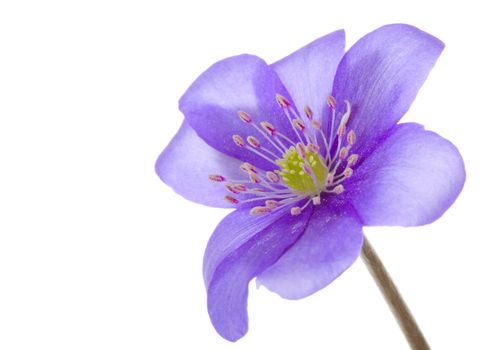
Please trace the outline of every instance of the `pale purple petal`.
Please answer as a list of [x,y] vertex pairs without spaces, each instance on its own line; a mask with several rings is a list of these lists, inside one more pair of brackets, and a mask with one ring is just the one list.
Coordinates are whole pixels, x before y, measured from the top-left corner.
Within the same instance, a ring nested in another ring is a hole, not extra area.
[[459,152],[453,144],[433,132],[424,130],[420,124],[406,123],[395,126],[390,132],[386,139],[355,171],[352,182],[346,185],[347,195],[359,214],[364,225],[376,226],[383,225],[414,226],[428,224],[439,218],[453,203],[461,191],[465,180],[465,171],[463,161]]
[[261,59],[255,56],[247,55],[242,55],[225,59],[214,64],[193,83],[180,100],[180,108],[190,125],[204,141],[221,152],[250,163],[262,169],[270,169],[275,166],[245,149],[238,148],[232,139],[233,134],[238,134],[245,139],[249,135],[255,136],[266,147],[275,152],[275,150],[250,124],[246,124],[237,117],[237,111],[244,111],[251,115],[257,122],[267,121],[292,138],[295,136],[289,123],[276,101],[276,92],[290,99],[290,96],[275,72]]
[[347,99],[352,105],[352,116],[348,125],[356,131],[358,139],[355,149],[362,147],[367,150],[371,149],[377,138],[385,134],[405,114],[443,49],[444,45],[440,40],[412,26],[400,24],[394,24],[381,27],[363,37],[346,53],[339,66],[336,75],[333,88],[334,95],[340,104]]
[[298,110],[302,112],[305,106],[310,106],[316,119],[320,119],[328,117],[326,99],[331,94],[333,81],[337,67],[344,53],[345,43],[345,31],[339,30],[316,40],[300,49],[290,55],[275,63],[272,66],[289,92]]
[[349,206],[337,206],[329,202],[315,209],[304,234],[277,262],[258,276],[257,283],[287,299],[298,299],[303,298],[323,288],[330,283],[349,267],[353,264],[359,255],[362,244],[362,227],[355,211]]
[[233,206],[224,200],[226,193],[223,183],[217,183],[209,180],[208,175],[215,174],[220,174],[227,178],[238,179],[243,176],[239,168],[242,163],[238,160],[219,152],[205,143],[188,124],[185,120],[178,132],[161,154],[156,162],[155,169],[161,180],[171,187],[176,192],[189,200],[210,206],[227,208]]
[[235,341],[245,335],[248,328],[247,301],[249,281],[275,262],[299,237],[304,231],[307,222],[312,211],[308,209],[299,216],[292,216],[287,208],[261,217],[253,217],[245,210],[238,210],[228,215],[217,227],[208,244],[204,260],[204,275],[208,297],[208,309],[211,320],[218,333],[227,340]]

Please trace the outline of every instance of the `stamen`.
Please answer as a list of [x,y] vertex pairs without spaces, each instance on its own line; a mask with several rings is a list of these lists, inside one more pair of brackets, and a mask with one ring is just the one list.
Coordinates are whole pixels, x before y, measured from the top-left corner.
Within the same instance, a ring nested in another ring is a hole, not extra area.
[[290,213],[291,211],[291,215],[295,216],[300,215],[302,210],[301,209],[301,208],[296,206],[296,207],[291,208]]
[[255,207],[250,210],[250,214],[253,215],[261,215],[266,214],[272,211],[271,210],[271,209],[267,207],[262,206],[259,206]]
[[349,151],[347,147],[342,147],[339,152],[339,158],[340,160],[344,160],[348,155],[348,153]]
[[330,95],[327,99],[327,103],[330,108],[334,110],[335,108],[336,110],[336,101],[334,97]]
[[240,184],[249,184],[250,182],[249,180],[241,179],[235,180],[231,179],[227,179],[229,183]]
[[352,166],[356,164],[358,160],[359,157],[358,154],[352,154],[348,157],[347,164],[348,166]]
[[256,148],[260,148],[261,146],[260,142],[253,136],[249,136],[247,137],[247,141],[252,147]]
[[[283,196],[284,199],[278,201],[279,206],[274,209],[279,209],[286,206],[299,201],[306,197],[304,197],[291,194],[291,196],[289,197]],[[278,196],[273,198],[278,199],[283,197]],[[247,200],[243,202],[254,201],[252,200]]]
[[267,131],[272,137],[276,136],[276,130],[274,126],[270,123],[265,121],[261,122],[260,123],[261,127]]
[[342,117],[337,133],[337,136],[338,134],[340,138],[344,136],[346,131],[346,125],[350,116],[351,111],[351,107],[349,102],[346,99],[346,107],[347,109],[345,113]]
[[213,175],[209,175],[209,180],[213,181],[214,182],[224,182],[226,180],[224,176],[216,174],[211,174]]
[[289,100],[288,100],[283,96],[277,93],[276,96],[276,100],[280,107],[282,108],[286,108],[290,106],[291,104]]
[[321,198],[318,194],[318,196],[312,198],[313,205],[320,205],[321,203]]
[[339,194],[343,193],[344,191],[344,186],[341,184],[340,184],[336,186],[333,190],[334,193]]
[[261,194],[266,192],[266,189],[262,188],[253,188],[249,191],[253,193]]
[[321,129],[318,129],[321,134],[325,147],[326,157],[325,155],[324,159],[327,160],[329,164],[331,161],[331,154],[330,156],[331,148],[331,140],[329,144],[325,136],[324,132],[321,131]]
[[343,137],[345,134],[346,130],[346,126],[342,123],[341,123],[337,131],[337,135],[339,136],[339,139],[343,138]]
[[252,147],[256,149],[260,149],[264,152],[268,153],[270,155],[275,159],[276,158],[279,156],[268,149],[261,147],[261,145],[259,141],[253,136],[248,136],[247,139],[248,144],[252,146]]
[[329,187],[333,184],[334,178],[334,174],[333,172],[329,172],[327,175],[326,180],[326,186]]
[[234,142],[237,146],[242,148],[245,147],[245,143],[243,138],[241,136],[237,135],[233,135],[232,138]]
[[295,112],[294,108],[290,108],[291,104],[287,99],[279,94],[276,95],[277,102],[279,106],[283,108],[284,113],[292,127],[299,141],[303,142],[303,140],[300,135],[296,126],[294,125],[293,118],[290,113],[293,112],[294,116],[300,119]]
[[354,131],[352,130],[350,130],[347,135],[347,141],[349,145],[349,146],[353,146],[355,144],[356,140],[356,135]]
[[232,204],[237,204],[240,202],[237,199],[229,195],[226,195],[224,198],[226,201]]
[[312,109],[308,106],[306,105],[304,108],[304,112],[306,116],[309,119],[307,120],[313,121],[313,113]]
[[312,119],[310,120],[311,124],[311,129],[314,140],[314,144],[318,145],[317,132],[320,132],[321,130],[321,123],[317,120]]
[[[330,164],[332,162],[331,153],[331,149],[333,144],[333,140],[334,134],[333,136],[335,117],[336,111],[333,107],[331,110],[331,119],[330,136],[328,144],[326,145],[327,149],[326,159],[329,159]],[[324,139],[326,144],[326,140],[324,136],[324,133],[322,133]],[[336,107],[336,103],[335,101],[335,105]]]
[[239,117],[243,122],[247,123],[251,123],[252,121],[252,117],[247,113],[243,111],[238,111],[237,113]]
[[304,142],[300,135],[297,127],[295,126],[291,116],[289,112],[289,109],[284,109],[284,113],[288,119],[290,124],[291,124],[292,128],[294,131],[298,140],[303,143],[305,143]]
[[289,120],[292,114],[292,118],[291,122],[293,127],[296,132],[296,134],[301,142],[304,140],[297,134],[297,130],[301,131],[303,136],[306,140],[306,144],[311,142],[309,132],[310,131],[306,130],[306,125],[303,120],[292,106],[289,106],[288,110],[289,112]]
[[296,150],[300,157],[304,159],[305,157],[305,152],[304,145],[300,143],[297,143],[296,146]]
[[267,179],[271,182],[274,183],[278,183],[280,179],[278,175],[275,173],[271,171],[267,171],[266,174]]
[[286,193],[282,192],[276,193],[278,192],[271,192],[263,190],[264,191],[251,191],[251,190],[244,193],[249,194],[254,194],[258,197],[257,198],[253,198],[246,200],[242,201],[242,203],[251,202],[259,200],[272,199],[280,199],[284,200],[288,199],[297,198],[298,196],[290,192]]
[[[346,112],[342,117],[336,135],[338,135],[337,140],[338,140],[337,145],[338,143],[337,149],[335,155],[332,160],[330,152],[326,153],[330,159],[330,166],[332,165],[335,157],[339,153],[343,138],[346,132],[346,124],[350,116],[351,110],[350,104],[346,99]],[[330,151],[334,141],[333,136],[335,116],[336,111],[333,108],[331,117],[332,119],[330,134],[329,150]]]
[[245,186],[241,184],[228,184],[225,186],[228,191],[234,194],[238,194],[244,191],[246,191],[246,186]]
[[[278,150],[280,155],[284,152],[286,148],[285,147],[281,142],[278,142],[281,147],[282,145],[283,149],[280,148],[270,137],[267,133],[266,133],[259,127],[256,124],[252,123],[253,127],[261,134],[265,137],[266,140]],[[269,122],[268,124],[273,128],[275,128]],[[263,122],[259,124],[266,123],[267,122]],[[277,157],[277,155],[274,156]]]
[[[314,139],[314,142],[317,143],[316,138],[316,134],[314,131],[311,133],[312,130],[306,129],[306,124],[297,112],[292,106],[289,106],[288,111],[293,115],[293,119],[292,122],[293,126],[301,131],[307,142],[307,143],[311,143],[311,137],[315,138]],[[305,113],[308,120],[312,120],[313,115],[312,111],[309,106],[305,106]],[[308,109],[306,114],[306,108]],[[303,140],[299,138],[301,141]]]
[[249,172],[249,177],[251,181],[252,182],[258,184],[262,182],[261,178],[258,174],[251,172],[250,174]]
[[311,143],[306,146],[308,147],[306,147],[309,152],[314,153],[318,153],[320,149],[320,147],[319,146],[312,143]]
[[343,173],[344,177],[347,178],[351,177],[353,174],[353,169],[349,167],[346,167]]
[[300,209],[301,212],[309,205],[312,200],[312,198],[310,198]]
[[[292,196],[288,197],[282,196],[284,197],[272,195],[274,196],[260,196],[258,197],[240,201],[237,202],[240,204],[250,203],[263,201],[265,202],[268,200],[273,200],[277,201],[277,200],[282,199],[277,203],[279,204],[278,206],[274,208],[269,208],[272,209],[278,209],[285,205],[283,201],[290,201],[294,200],[298,201],[300,199],[296,196]],[[268,209],[269,207],[265,205]]]
[[301,119],[295,119],[292,121],[295,127],[302,132],[304,132],[304,131],[306,127],[304,123]]
[[241,164],[240,169],[245,172],[249,174],[250,172],[257,173],[257,168],[249,163],[245,162],[246,163]]
[[232,187],[233,185],[235,189],[241,192],[243,192],[247,190],[247,187],[243,184],[233,184]]
[[[261,183],[261,186],[265,187],[266,189],[270,190],[270,193],[281,194],[286,193],[290,193],[293,191],[281,183],[272,183],[267,181],[266,182],[264,178],[268,179],[266,175],[263,175],[257,174],[258,177],[261,182],[258,182],[258,180],[255,176],[255,180],[254,183]],[[251,182],[251,177],[250,180]]]
[[279,204],[278,201],[274,200],[266,200],[265,202],[265,206],[268,208],[273,209],[277,208]]

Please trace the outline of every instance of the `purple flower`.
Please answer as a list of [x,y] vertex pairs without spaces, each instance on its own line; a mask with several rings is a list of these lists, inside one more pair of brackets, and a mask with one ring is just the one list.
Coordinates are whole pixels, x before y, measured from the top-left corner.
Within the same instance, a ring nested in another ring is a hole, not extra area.
[[228,58],[213,65],[194,82],[180,100],[180,108],[186,117],[179,131],[157,160],[156,170],[161,179],[178,193],[192,201],[211,206],[237,209],[222,220],[211,237],[205,253],[203,270],[208,297],[208,310],[212,323],[220,335],[233,342],[245,335],[248,326],[247,309],[248,283],[256,277],[258,283],[287,299],[303,298],[325,287],[350,266],[359,255],[362,244],[362,227],[383,225],[414,226],[428,224],[439,218],[454,201],[462,189],[465,179],[464,165],[458,150],[447,140],[415,123],[396,124],[408,109],[444,47],[440,40],[414,27],[397,24],[382,27],[360,39],[348,52],[344,53],[344,31],[338,31],[317,40],[270,66],[257,56],[245,55]]

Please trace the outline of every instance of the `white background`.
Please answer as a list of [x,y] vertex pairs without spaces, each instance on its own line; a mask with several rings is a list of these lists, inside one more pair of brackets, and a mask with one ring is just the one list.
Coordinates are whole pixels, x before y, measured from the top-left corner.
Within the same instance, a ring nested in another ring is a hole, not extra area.
[[412,228],[372,228],[366,230],[434,349],[491,349],[492,343],[489,333],[492,322],[491,275],[492,254],[490,152],[492,57],[490,12],[485,1],[407,1],[247,1],[2,1],[0,5],[0,349],[406,349],[405,341],[379,293],[360,260],[325,290],[300,301],[287,301],[251,284],[249,303],[250,332],[235,345],[219,338],[209,321],[201,272],[203,252],[210,233],[227,211],[196,205],[181,198],[159,180],[154,171],[155,159],[177,130],[182,120],[176,101],[198,75],[216,60],[242,53],[254,53],[271,63],[313,40],[336,29],[346,28],[348,47],[366,33],[382,25],[397,22],[413,24],[443,40],[448,45],[404,120],[419,122],[454,142],[463,154],[468,174],[466,186],[454,206],[438,221],[429,226]]

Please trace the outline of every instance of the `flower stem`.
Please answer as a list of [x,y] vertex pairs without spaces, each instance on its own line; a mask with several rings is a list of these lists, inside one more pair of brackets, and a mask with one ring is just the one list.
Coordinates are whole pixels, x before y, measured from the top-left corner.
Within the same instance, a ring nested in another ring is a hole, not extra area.
[[384,297],[399,325],[407,340],[411,349],[416,350],[431,350],[411,313],[377,254],[365,235],[362,251],[362,258]]

